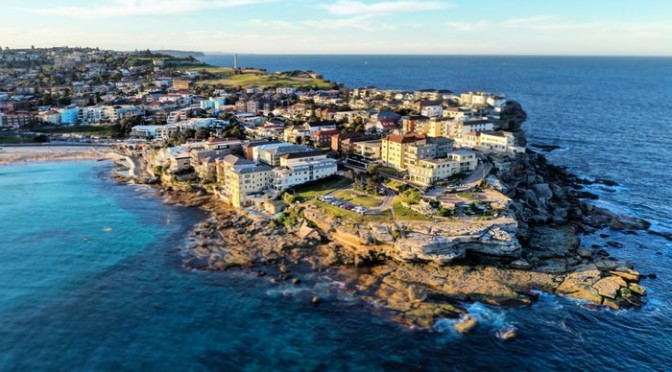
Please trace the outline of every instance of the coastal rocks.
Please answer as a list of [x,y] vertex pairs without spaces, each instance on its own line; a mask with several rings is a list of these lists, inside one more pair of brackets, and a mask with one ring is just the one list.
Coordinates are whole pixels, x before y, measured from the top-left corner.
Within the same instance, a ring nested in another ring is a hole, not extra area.
[[510,268],[520,270],[527,270],[531,268],[532,267],[530,263],[526,260],[521,258],[510,263],[509,266]]
[[421,302],[426,300],[427,298],[427,291],[423,288],[417,285],[409,285],[407,292],[408,292],[408,297],[410,301],[415,302]]
[[601,277],[601,273],[596,266],[591,264],[577,268],[576,271],[569,274],[565,277],[563,282],[558,286],[555,292],[556,294],[575,298],[601,304],[602,298],[598,292],[593,286]]
[[[509,258],[519,258],[522,249],[516,237],[499,225],[487,228],[479,229],[473,229],[463,232],[464,235],[447,236],[443,235],[426,235],[418,233],[410,233],[404,238],[397,239],[390,253],[393,259],[404,261],[418,261],[433,262],[444,265],[465,258],[467,254],[474,256]],[[437,233],[441,233],[440,229]]]
[[614,299],[616,298],[621,288],[627,287],[627,283],[620,277],[616,276],[611,276],[598,280],[593,286],[598,292],[602,296]]
[[566,257],[573,254],[576,250],[579,244],[579,240],[573,227],[568,226],[554,228],[550,227],[535,227],[530,230],[530,235],[528,245],[525,253],[530,257],[535,257],[541,259],[559,257]]
[[464,335],[469,333],[475,329],[478,325],[478,321],[473,317],[469,315],[464,315],[460,320],[460,321],[454,324],[454,328],[461,334]]

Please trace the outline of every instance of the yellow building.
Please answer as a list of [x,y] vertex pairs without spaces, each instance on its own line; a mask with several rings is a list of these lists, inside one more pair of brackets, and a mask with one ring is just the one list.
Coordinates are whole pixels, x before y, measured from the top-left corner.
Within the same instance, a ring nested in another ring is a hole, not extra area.
[[431,159],[446,156],[452,149],[453,145],[453,141],[449,139],[440,137],[434,138],[428,138],[424,135],[415,133],[409,133],[403,136],[395,135],[391,135],[383,139],[381,145],[381,158],[387,166],[390,166],[400,170],[404,170],[415,164],[422,159]]
[[406,149],[409,144],[426,139],[424,135],[413,133],[409,133],[403,136],[392,134],[382,139],[381,146],[381,157],[387,166],[390,166],[399,169],[405,169],[406,159]]

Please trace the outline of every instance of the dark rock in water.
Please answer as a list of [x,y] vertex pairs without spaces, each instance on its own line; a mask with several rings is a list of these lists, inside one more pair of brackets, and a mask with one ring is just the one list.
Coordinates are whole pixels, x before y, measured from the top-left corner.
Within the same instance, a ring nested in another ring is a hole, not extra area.
[[605,244],[607,244],[607,246],[614,248],[622,248],[623,246],[623,244],[619,242],[613,241],[609,241]]
[[596,252],[597,254],[604,257],[608,257],[610,255],[606,250],[602,249]]
[[657,278],[657,274],[653,273],[651,273],[646,276],[651,279],[655,279]]
[[611,180],[600,178],[596,178],[598,179],[595,179],[594,183],[602,184],[608,186],[618,186],[620,185],[616,182]]
[[585,191],[573,191],[574,196],[578,198],[585,199],[594,200],[598,200],[599,198],[599,196],[595,194]]
[[607,234],[601,233],[603,234],[598,235],[602,238],[607,238],[610,236]]
[[546,152],[551,152],[553,151],[561,148],[561,146],[555,145],[549,145],[534,143],[535,144],[530,144],[530,146],[534,147]]
[[672,233],[660,232],[648,229],[647,232],[653,235],[661,236],[662,237],[667,239],[668,240],[672,240]]

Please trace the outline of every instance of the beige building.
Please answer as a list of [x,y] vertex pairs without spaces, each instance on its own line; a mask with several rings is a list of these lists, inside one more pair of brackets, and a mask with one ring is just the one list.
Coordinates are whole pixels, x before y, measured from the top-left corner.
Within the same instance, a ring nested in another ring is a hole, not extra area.
[[354,154],[370,159],[381,159],[382,140],[371,140],[367,141],[355,142],[354,145],[355,145]]
[[412,182],[425,186],[430,186],[439,181],[444,180],[454,175],[475,170],[478,164],[475,152],[464,150],[459,150],[450,153],[447,158],[435,159],[422,159],[416,165],[409,167],[409,177]]
[[446,156],[452,149],[453,141],[446,138],[428,138],[424,135],[415,133],[409,133],[403,136],[397,135],[391,135],[384,138],[381,143],[381,158],[387,166],[390,166],[400,170],[408,169],[408,167],[414,165],[421,159],[432,159],[438,157]]
[[272,168],[264,165],[258,166],[252,161],[248,160],[236,155],[227,155],[216,162],[217,174],[217,179],[222,184],[217,193],[225,200],[235,207],[239,208],[248,204],[250,199],[250,194],[260,193],[270,187]]

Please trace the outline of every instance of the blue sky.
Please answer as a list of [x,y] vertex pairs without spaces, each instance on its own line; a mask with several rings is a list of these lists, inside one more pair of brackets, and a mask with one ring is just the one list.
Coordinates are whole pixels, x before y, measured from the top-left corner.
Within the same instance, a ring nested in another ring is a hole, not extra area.
[[21,0],[2,5],[0,0],[0,47],[88,46],[121,50],[146,49],[176,49],[212,52],[312,54],[451,54],[538,55],[672,55],[672,2],[668,0],[565,0],[561,1],[529,0],[449,0],[365,0],[359,1],[281,0]]

